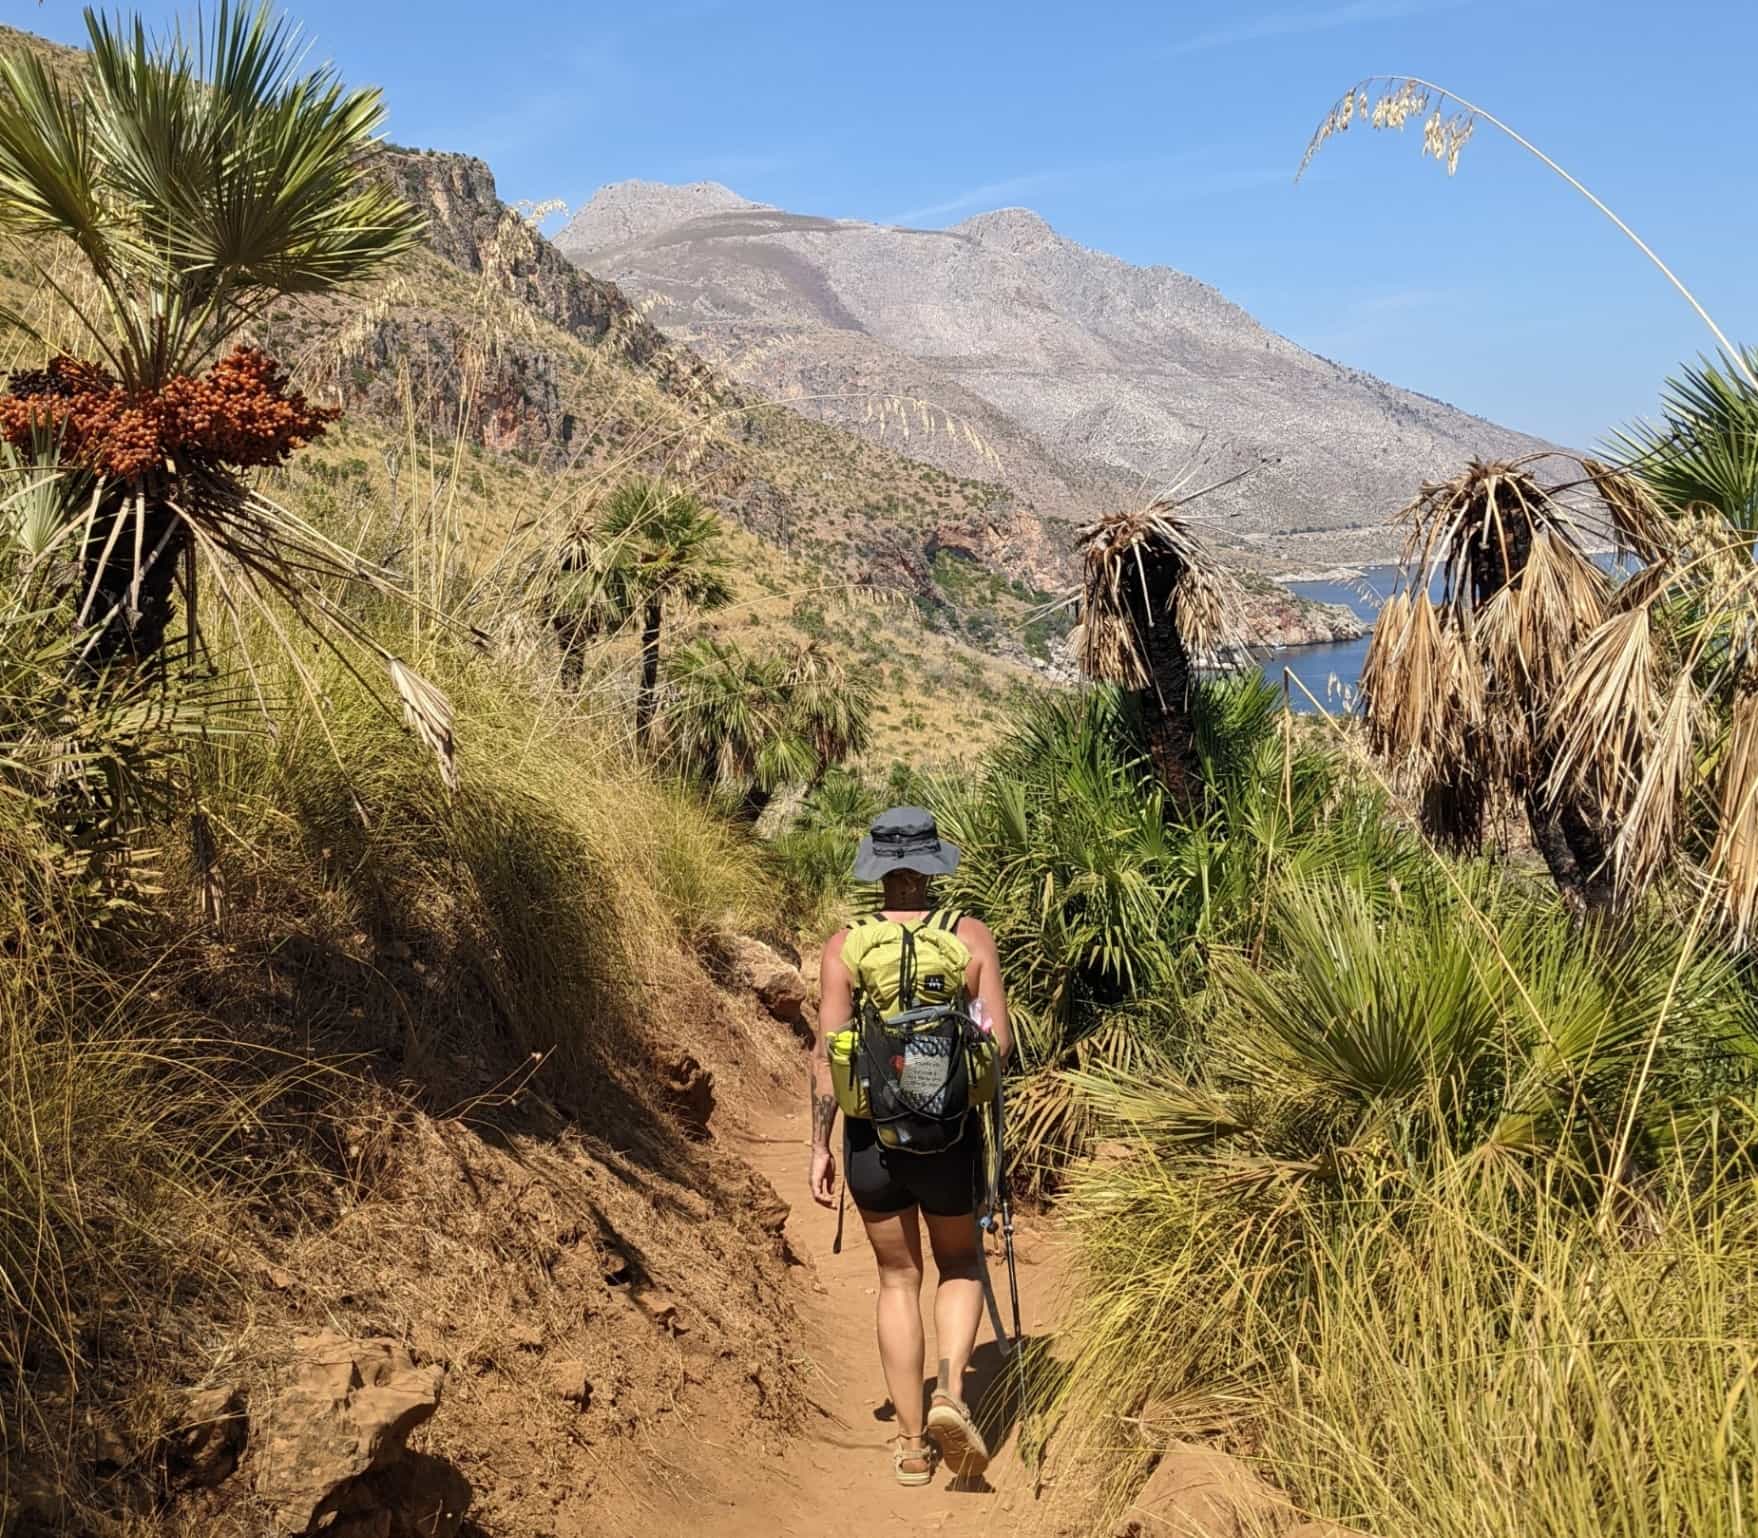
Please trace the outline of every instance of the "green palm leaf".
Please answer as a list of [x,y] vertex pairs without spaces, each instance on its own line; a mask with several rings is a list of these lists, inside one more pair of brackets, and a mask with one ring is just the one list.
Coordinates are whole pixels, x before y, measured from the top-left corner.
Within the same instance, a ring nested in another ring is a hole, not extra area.
[[302,75],[299,33],[267,7],[222,2],[194,40],[152,38],[138,19],[126,25],[86,12],[92,70],[77,92],[29,53],[0,60],[0,227],[28,237],[63,237],[80,252],[105,297],[108,315],[84,317],[96,346],[131,388],[156,388],[173,374],[190,371],[276,296],[333,290],[370,277],[411,247],[425,226],[421,216],[367,175],[366,157],[382,125],[385,110],[377,90],[345,88],[330,66]]

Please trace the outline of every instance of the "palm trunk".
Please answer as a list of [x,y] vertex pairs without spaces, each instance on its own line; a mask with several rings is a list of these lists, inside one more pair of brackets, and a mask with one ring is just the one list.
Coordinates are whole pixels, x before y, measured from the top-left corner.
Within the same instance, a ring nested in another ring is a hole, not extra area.
[[1578,915],[1586,911],[1587,878],[1564,830],[1563,820],[1536,792],[1528,790],[1524,797],[1524,808],[1533,840],[1566,906]]
[[647,606],[642,637],[642,661],[641,676],[636,705],[636,736],[638,744],[644,749],[649,746],[656,702],[660,652],[662,605],[651,601]]
[[165,488],[132,481],[109,491],[100,503],[82,553],[83,625],[97,628],[85,661],[94,673],[116,662],[151,663],[161,653],[175,610],[173,599],[177,569],[187,545],[188,527],[164,499]]
[[[1189,653],[1177,631],[1176,618],[1157,593],[1153,625],[1141,627],[1151,680],[1138,694],[1147,746],[1156,775],[1179,811],[1193,808],[1199,783],[1194,726],[1190,711],[1193,682]],[[1137,614],[1138,625],[1145,618]]]

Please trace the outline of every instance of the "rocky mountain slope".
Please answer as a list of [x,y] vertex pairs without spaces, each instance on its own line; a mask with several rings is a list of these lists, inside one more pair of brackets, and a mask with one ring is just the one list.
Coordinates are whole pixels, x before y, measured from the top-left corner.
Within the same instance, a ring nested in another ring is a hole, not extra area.
[[962,474],[990,474],[1054,521],[1082,517],[1114,496],[1162,486],[1198,456],[1214,479],[1262,461],[1262,469],[1212,497],[1205,516],[1221,541],[1272,566],[1384,559],[1391,541],[1382,524],[1420,482],[1474,455],[1511,456],[1545,447],[1535,440],[1310,353],[1266,329],[1209,285],[1165,267],[1138,267],[1065,238],[1028,209],[1000,209],[937,232],[810,217],[751,202],[714,182],[681,187],[630,181],[602,189],[556,239],[562,252],[628,291],[658,326],[754,388],[845,426],[893,438],[910,426],[905,452]]
[[[786,408],[664,332],[612,282],[579,267],[499,198],[491,167],[473,156],[386,146],[379,173],[430,218],[426,247],[394,277],[347,299],[289,301],[269,317],[258,340],[293,365],[300,386],[345,406],[346,453],[320,452],[330,474],[351,474],[349,495],[364,494],[363,474],[395,484],[419,451],[450,461],[467,449],[473,462],[437,472],[433,488],[469,527],[468,542],[479,556],[503,550],[510,528],[520,528],[526,556],[587,514],[606,486],[634,472],[678,477],[755,538],[749,570],[788,614],[784,591],[804,590],[809,611],[835,589],[866,588],[914,600],[911,634],[934,647],[947,635],[1007,664],[988,683],[1001,690],[1024,676],[1017,665],[1048,667],[1061,617],[1043,615],[1045,601],[1071,584],[1071,519],[1134,491],[1058,461],[974,396],[955,399],[957,422],[885,405],[864,435]],[[606,241],[631,237],[655,220],[688,222],[738,200],[723,189],[697,186],[600,199],[593,226]],[[1354,621],[1270,592],[1248,599],[1254,637],[1269,645],[1328,639]],[[0,26],[0,48],[29,50],[77,76],[82,55]],[[0,290],[27,310],[42,298],[21,285],[26,271],[0,257]],[[997,446],[1010,466],[1037,465],[1036,477],[999,479]],[[875,378],[896,379],[894,359],[875,353]],[[916,394],[948,395],[925,373]],[[929,438],[941,463],[925,463],[920,449]],[[847,629],[830,616],[833,645]],[[789,622],[817,627],[812,611]]]
[[[883,432],[865,435],[785,409],[663,333],[611,283],[579,268],[498,198],[490,167],[471,156],[388,148],[381,161],[385,178],[430,218],[426,249],[409,272],[360,301],[288,304],[274,317],[267,341],[277,356],[303,359],[301,375],[337,393],[354,419],[405,428],[410,411],[443,442],[458,432],[500,464],[532,473],[530,485],[515,497],[491,496],[503,528],[539,507],[558,531],[613,480],[634,472],[679,477],[760,542],[772,589],[853,585],[911,597],[927,631],[949,634],[1009,663],[1052,668],[1051,642],[1067,616],[1042,618],[1045,603],[1072,583],[1072,516],[1133,492],[1052,464],[1049,515],[1030,494],[997,479],[995,452],[961,436],[963,472],[925,463],[911,451],[925,433],[951,444],[946,421],[893,411]],[[1360,633],[1353,616],[1261,588],[1246,595],[1252,638],[1266,645],[1298,644]],[[684,188],[672,206],[688,215],[694,197]],[[485,489],[496,478],[485,465],[471,479]],[[607,230],[620,227],[614,202],[603,213]]]

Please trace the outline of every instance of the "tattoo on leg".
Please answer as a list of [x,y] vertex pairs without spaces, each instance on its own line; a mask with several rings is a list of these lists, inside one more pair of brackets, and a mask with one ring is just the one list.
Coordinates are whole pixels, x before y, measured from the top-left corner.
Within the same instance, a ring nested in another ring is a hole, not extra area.
[[827,1147],[837,1108],[836,1098],[833,1094],[816,1093],[813,1098],[813,1135],[816,1143]]
[[937,1386],[939,1390],[951,1394],[955,1391],[949,1381],[950,1375],[950,1358],[941,1357],[938,1362]]

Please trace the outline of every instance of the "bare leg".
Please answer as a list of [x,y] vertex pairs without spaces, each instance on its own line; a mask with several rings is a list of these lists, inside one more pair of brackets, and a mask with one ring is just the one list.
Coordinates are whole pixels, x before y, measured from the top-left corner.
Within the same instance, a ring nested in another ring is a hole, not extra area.
[[942,1217],[923,1214],[940,1278],[934,1308],[938,1362],[938,1387],[963,1400],[963,1378],[973,1352],[984,1308],[978,1232],[974,1216]]
[[907,1438],[920,1440],[924,1427],[925,1408],[923,1402],[924,1337],[920,1306],[922,1271],[921,1235],[915,1206],[899,1214],[861,1215],[878,1264],[877,1334],[883,1372],[896,1413],[899,1432]]

